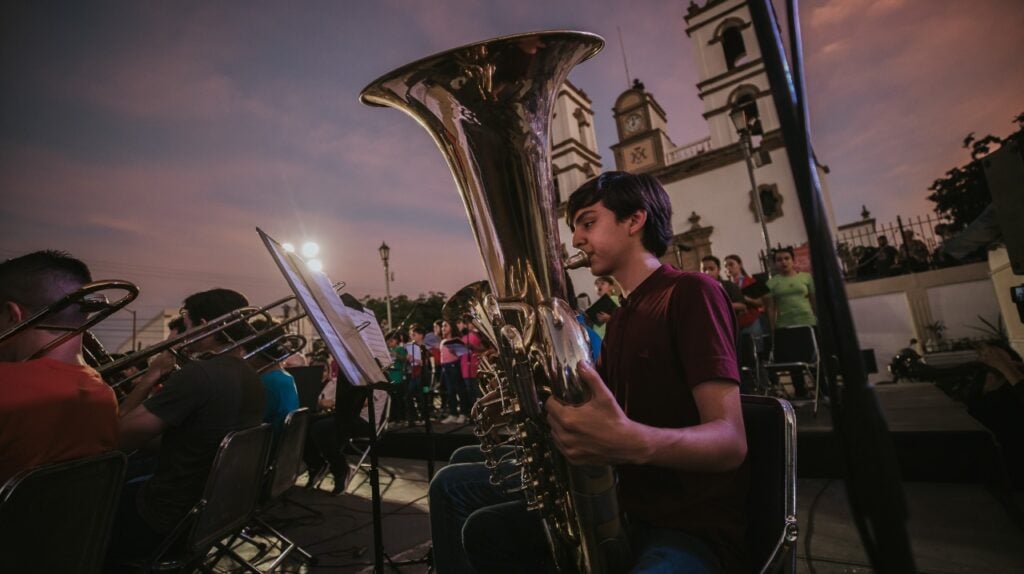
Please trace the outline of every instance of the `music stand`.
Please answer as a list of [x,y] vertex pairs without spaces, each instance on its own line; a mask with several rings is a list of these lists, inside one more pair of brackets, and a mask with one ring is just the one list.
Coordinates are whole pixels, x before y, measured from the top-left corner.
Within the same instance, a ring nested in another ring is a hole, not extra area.
[[363,312],[352,309],[343,303],[334,286],[324,273],[310,270],[303,260],[294,254],[285,250],[281,244],[257,227],[260,237],[331,354],[340,368],[339,385],[343,379],[348,382],[353,390],[363,391],[370,405],[367,410],[370,457],[370,477],[374,543],[374,572],[383,572],[384,560],[382,526],[381,500],[376,443],[376,415],[373,403],[373,389],[388,389],[384,370],[392,362],[382,333],[376,321],[361,321]]

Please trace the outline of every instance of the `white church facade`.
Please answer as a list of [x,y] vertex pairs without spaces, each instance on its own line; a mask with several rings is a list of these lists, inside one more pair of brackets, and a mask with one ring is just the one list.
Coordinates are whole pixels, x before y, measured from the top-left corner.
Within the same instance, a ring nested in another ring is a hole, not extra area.
[[[686,270],[698,270],[701,257],[710,254],[723,258],[731,253],[741,256],[749,273],[763,271],[759,258],[766,248],[753,199],[744,148],[729,113],[742,109],[761,126],[753,136],[754,175],[761,198],[771,245],[805,246],[807,237],[771,91],[746,3],[742,0],[711,0],[702,7],[691,7],[686,17],[686,32],[693,45],[699,76],[697,84],[709,135],[685,145],[675,145],[669,136],[666,114],[656,100],[638,80],[616,100],[613,113],[619,141],[612,146],[615,170],[652,174],[662,183],[672,200],[675,241],[663,260]],[[553,150],[552,155],[553,173],[563,207],[568,194],[583,182],[602,171],[601,157],[594,144],[593,112],[584,93],[567,83],[558,98],[552,132]],[[831,227],[835,226],[823,167],[817,167]],[[592,280],[586,270],[573,272],[573,282],[583,290]],[[563,221],[559,228],[564,245],[571,249],[571,235]]]

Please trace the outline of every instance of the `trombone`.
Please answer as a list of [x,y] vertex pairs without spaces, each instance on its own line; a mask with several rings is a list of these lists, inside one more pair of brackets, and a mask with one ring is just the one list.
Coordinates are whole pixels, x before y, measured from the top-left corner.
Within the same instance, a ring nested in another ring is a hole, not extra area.
[[[135,300],[139,293],[138,287],[130,282],[119,280],[102,280],[85,284],[53,303],[44,307],[21,322],[0,333],[0,346],[12,338],[30,329],[40,329],[65,332],[63,334],[43,346],[26,360],[31,360],[39,358],[79,334],[89,333],[82,341],[90,346],[84,352],[86,357],[101,363],[107,358],[101,345],[93,346],[99,342],[88,330]],[[47,320],[58,313],[76,305],[84,312],[91,315],[85,322],[76,327],[45,324]],[[111,303],[103,291],[124,291],[123,296]]]
[[[243,359],[248,361],[260,355],[270,361],[256,370],[260,372],[302,350],[308,341],[303,335],[285,332],[287,327],[305,318],[307,314],[303,312],[278,323],[273,320],[269,311],[297,299],[292,295],[280,299],[262,307],[242,307],[200,325],[187,332],[128,355],[122,358],[102,365],[97,369],[106,382],[119,393],[124,391],[124,386],[145,374],[148,368],[120,378],[116,377],[121,371],[164,352],[172,353],[178,366],[194,360],[210,358],[234,351],[240,348],[246,349]],[[224,345],[214,350],[195,355],[188,348],[207,338],[221,335],[227,340]],[[245,335],[237,338],[231,336],[228,330],[237,330],[238,325],[247,331]],[[336,283],[333,288],[338,292],[344,287],[344,283]],[[265,321],[265,326],[259,327],[253,324],[259,321]]]

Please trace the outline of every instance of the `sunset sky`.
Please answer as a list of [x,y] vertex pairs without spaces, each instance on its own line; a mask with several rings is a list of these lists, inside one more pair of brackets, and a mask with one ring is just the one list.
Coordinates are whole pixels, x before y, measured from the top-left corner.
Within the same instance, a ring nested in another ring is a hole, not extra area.
[[[258,225],[280,240],[319,240],[328,275],[347,282],[353,295],[384,295],[383,269],[376,249],[384,239],[392,246],[393,293],[451,292],[484,275],[464,212],[442,157],[421,128],[398,111],[368,108],[356,102],[360,89],[379,75],[433,52],[500,35],[545,29],[576,29],[601,34],[609,45],[569,76],[594,102],[596,130],[606,170],[615,167],[609,149],[616,137],[610,109],[627,84],[616,28],[621,28],[631,75],[642,80],[668,114],[670,138],[679,145],[706,137],[692,48],[684,32],[686,1],[389,1],[369,2],[21,2],[6,8],[2,27],[0,133],[0,259],[44,248],[65,249],[89,263],[96,277],[135,281],[143,291],[135,306],[141,319],[178,304],[189,293],[217,286],[239,289],[260,304],[287,292],[254,229]],[[828,182],[839,222],[857,219],[863,203],[882,221],[929,212],[927,186],[968,157],[959,144],[967,133],[1006,135],[1013,117],[1024,110],[1024,3],[1016,0],[821,0],[802,2],[808,90],[815,146],[820,160],[832,167]],[[128,332],[127,314],[100,331],[109,343]]]

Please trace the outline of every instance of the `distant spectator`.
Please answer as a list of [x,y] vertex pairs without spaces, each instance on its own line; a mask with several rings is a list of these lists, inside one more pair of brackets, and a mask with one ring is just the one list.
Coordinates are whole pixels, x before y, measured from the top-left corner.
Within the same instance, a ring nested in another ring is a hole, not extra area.
[[[760,337],[763,333],[760,319],[763,309],[760,300],[743,295],[743,300],[745,304],[745,309],[737,315],[738,325],[743,334],[754,336],[759,351],[761,347]],[[745,271],[741,258],[733,253],[725,258],[725,267],[732,283],[741,290],[752,285],[757,281]]]
[[930,257],[928,249],[924,242],[916,238],[913,230],[907,229],[903,231],[903,243],[900,247],[899,252],[900,262],[904,269],[908,271],[925,271],[928,267],[928,262]]
[[[609,276],[598,276],[594,282],[597,298],[607,295],[618,305],[620,302],[621,288],[616,280]],[[593,323],[592,327],[597,334],[603,339],[605,334],[607,323],[611,317],[610,313],[598,312]]]
[[712,277],[718,281],[726,291],[732,306],[734,312],[738,314],[746,311],[746,305],[739,287],[731,281],[724,280],[721,276],[721,264],[719,259],[711,254],[702,258],[701,265],[701,272]]
[[[774,257],[777,270],[777,274],[767,281],[767,285],[771,294],[765,297],[766,308],[770,326],[773,332],[778,328],[806,325],[817,326],[817,321],[814,308],[814,290],[812,277],[808,273],[795,271],[794,262],[794,251],[791,246],[775,250]],[[800,369],[794,369],[790,372],[797,398],[806,398],[807,393],[804,381],[804,372]]]
[[887,236],[883,235],[878,235],[877,240],[878,249],[875,254],[875,271],[878,276],[888,276],[897,272],[897,262],[899,254],[896,248],[889,244]]

